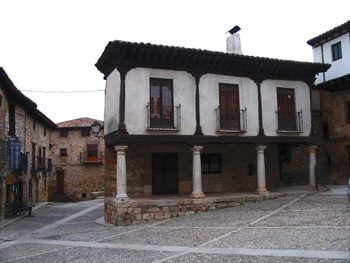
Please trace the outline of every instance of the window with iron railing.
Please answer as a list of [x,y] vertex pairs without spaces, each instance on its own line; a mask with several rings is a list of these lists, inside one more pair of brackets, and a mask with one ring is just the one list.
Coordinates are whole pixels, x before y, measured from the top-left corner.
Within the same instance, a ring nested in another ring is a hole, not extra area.
[[217,119],[217,131],[232,132],[246,132],[246,109],[241,111],[239,100],[239,88],[237,84],[219,83],[219,106],[216,111]]
[[217,109],[216,110],[216,131],[219,132],[246,132],[247,130],[247,109],[241,110],[242,109],[236,110],[223,110],[219,108]]
[[303,124],[302,111],[298,112],[290,111],[277,111],[278,128],[277,132],[302,132],[303,130]]
[[[165,112],[166,117],[163,117],[163,121],[159,119],[160,113],[159,115],[154,112],[158,112],[153,109],[153,114],[152,111],[152,107],[149,103],[146,107],[147,113],[147,129],[150,130],[169,130],[169,131],[173,130],[177,131],[181,130],[181,105],[172,107],[171,108],[167,107],[163,107],[162,111]],[[164,122],[164,121],[167,117],[168,122]]]
[[295,102],[294,89],[284,88],[277,88],[277,103],[278,109],[276,113],[277,114],[278,126],[277,132],[302,132],[302,112],[297,112],[295,109]]
[[147,115],[148,119],[147,123],[148,129],[153,130],[180,130],[180,119],[181,117],[180,106],[174,106],[173,101],[173,79],[162,79],[150,78],[150,102],[147,106]]

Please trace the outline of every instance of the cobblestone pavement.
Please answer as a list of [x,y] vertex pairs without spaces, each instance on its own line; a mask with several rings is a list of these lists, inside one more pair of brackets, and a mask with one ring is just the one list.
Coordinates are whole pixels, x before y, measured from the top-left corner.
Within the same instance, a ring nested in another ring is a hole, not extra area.
[[166,262],[350,262],[350,202],[346,199],[346,186],[332,186],[329,191],[321,193],[286,191],[287,195],[277,199],[248,204],[241,206],[159,221],[155,221],[126,227],[117,227],[99,223],[103,214],[103,199],[70,204],[57,204],[50,203],[33,212],[34,217],[20,219],[0,229],[0,262]]

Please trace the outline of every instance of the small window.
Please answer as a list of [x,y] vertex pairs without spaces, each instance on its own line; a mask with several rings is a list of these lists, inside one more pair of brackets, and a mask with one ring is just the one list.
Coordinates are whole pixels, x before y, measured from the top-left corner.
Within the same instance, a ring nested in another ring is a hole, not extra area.
[[98,161],[98,145],[96,144],[87,144],[87,160],[90,161]]
[[11,104],[9,104],[9,133],[8,133],[9,135],[14,136],[15,134],[15,105]]
[[341,59],[342,57],[341,42],[339,42],[331,46],[332,50],[332,57],[333,61]]
[[68,130],[66,129],[60,129],[60,137],[68,137]]
[[36,121],[37,120],[33,119],[33,130],[36,130]]
[[65,148],[61,148],[60,151],[60,157],[67,157],[67,149]]
[[47,130],[45,126],[44,127],[44,136],[48,135],[47,134]]
[[205,174],[215,174],[222,173],[221,156],[221,154],[201,154],[201,163],[202,173]]
[[350,101],[346,101],[345,104],[345,122],[346,124],[350,124]]
[[87,194],[86,193],[82,193],[82,199],[86,199],[87,198]]
[[82,129],[81,132],[81,136],[84,137],[89,137],[90,135],[90,128],[84,128],[86,129]]

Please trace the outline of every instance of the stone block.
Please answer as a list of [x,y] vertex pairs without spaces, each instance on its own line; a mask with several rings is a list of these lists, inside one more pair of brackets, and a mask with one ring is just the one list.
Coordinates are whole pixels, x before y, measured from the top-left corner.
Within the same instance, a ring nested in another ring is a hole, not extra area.
[[155,213],[154,216],[156,220],[160,220],[164,218],[163,215],[163,213],[161,212],[157,213]]
[[149,220],[154,219],[154,213],[145,213],[142,215],[142,219],[145,220]]

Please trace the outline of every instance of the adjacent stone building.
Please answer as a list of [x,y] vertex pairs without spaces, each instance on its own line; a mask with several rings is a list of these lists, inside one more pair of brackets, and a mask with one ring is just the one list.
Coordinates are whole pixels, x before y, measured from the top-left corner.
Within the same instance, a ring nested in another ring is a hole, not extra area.
[[314,110],[319,114],[320,124],[319,134],[323,134],[319,141],[321,152],[323,155],[323,165],[332,182],[336,184],[345,184],[349,178],[350,170],[350,21],[347,22],[328,31],[306,42],[312,46],[314,61],[331,64],[331,68],[326,72],[319,74],[316,79]]
[[[98,194],[103,193],[104,187],[104,143],[103,136],[95,137],[91,131],[91,125],[97,120],[89,118],[81,118],[62,122],[57,124],[57,128],[52,133],[52,142],[53,146],[50,152],[53,159],[53,178],[51,186],[53,194],[53,200],[63,198],[70,200],[82,200],[94,198]],[[103,122],[99,123],[103,126]]]
[[31,100],[20,92],[15,86],[2,67],[0,67],[0,171],[0,219],[4,217],[11,217],[16,215],[23,210],[25,204],[33,204],[48,201],[50,193],[49,189],[52,167],[52,163],[49,157],[49,151],[52,145],[50,137],[51,131],[57,127],[50,119],[37,109],[37,105]]

